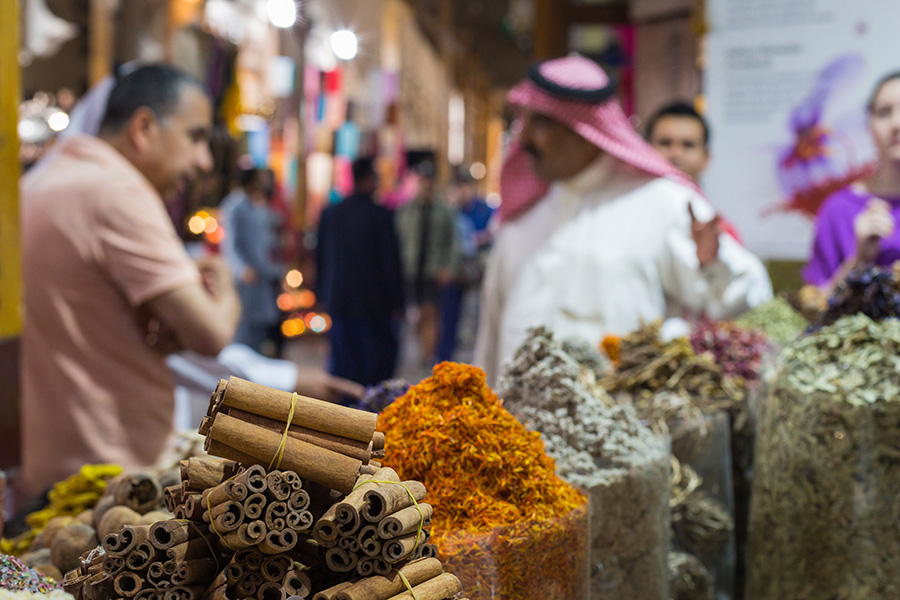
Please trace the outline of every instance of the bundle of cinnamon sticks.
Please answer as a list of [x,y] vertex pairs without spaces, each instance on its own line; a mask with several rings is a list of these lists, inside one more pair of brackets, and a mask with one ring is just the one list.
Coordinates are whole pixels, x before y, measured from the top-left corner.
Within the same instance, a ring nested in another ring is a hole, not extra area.
[[352,491],[361,468],[384,456],[384,434],[375,431],[377,415],[260,385],[232,376],[228,381],[221,380],[211,398],[207,414],[198,431],[206,437],[205,448],[210,454],[238,461],[246,465],[275,466],[296,472],[300,477],[346,494]]
[[436,547],[428,543],[430,538],[430,526],[433,509],[429,504],[423,503],[426,491],[424,485],[415,481],[402,482],[393,469],[383,468],[370,475],[360,476],[354,490],[341,501],[333,505],[313,527],[313,537],[325,550],[327,568],[336,572],[357,573],[363,576],[386,575],[406,562],[423,557],[436,557]]
[[313,600],[414,600],[442,600],[455,597],[461,590],[460,581],[454,575],[444,572],[440,561],[435,558],[424,558],[409,563],[398,569],[392,570],[383,576],[379,575],[361,579],[355,582],[344,582],[323,591],[313,596]]
[[419,481],[401,481],[394,470],[382,468],[376,460],[384,455],[384,436],[375,431],[375,415],[282,392],[234,378],[219,383],[201,428],[209,451],[220,458],[192,458],[181,463],[181,483],[164,488],[161,498],[176,518],[141,526],[127,526],[102,538],[101,548],[81,556],[81,567],[66,575],[65,587],[78,600],[414,600],[447,600],[460,593],[459,579],[443,572],[435,547],[429,543],[432,507],[424,501],[426,489]]

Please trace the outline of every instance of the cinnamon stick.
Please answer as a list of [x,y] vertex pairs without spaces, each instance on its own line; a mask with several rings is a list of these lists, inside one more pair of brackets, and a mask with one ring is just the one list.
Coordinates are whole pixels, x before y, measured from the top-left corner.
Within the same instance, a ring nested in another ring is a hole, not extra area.
[[375,576],[359,581],[338,594],[336,600],[382,600],[406,590],[406,586],[398,573],[402,573],[413,587],[440,576],[443,572],[442,564],[436,559],[425,559],[411,562],[385,576]]
[[462,590],[462,585],[458,578],[454,575],[445,573],[432,579],[412,587],[412,591],[405,591],[389,598],[388,600],[443,600],[447,598],[452,598]]
[[386,541],[383,545],[382,556],[385,560],[392,564],[404,559],[412,556],[414,552],[428,542],[430,534],[426,529],[421,534],[415,533],[402,537]]
[[187,484],[188,489],[201,490],[215,487],[227,480],[237,473],[237,464],[233,461],[219,458],[207,457],[209,458],[191,457],[185,461],[181,461],[181,471],[182,481]]
[[[301,477],[315,481],[343,493],[349,493],[355,484],[361,463],[361,461],[288,437],[286,441],[281,466],[294,471]],[[258,426],[250,425],[224,414],[218,414],[210,429],[210,438],[235,448],[256,458],[257,462],[270,461],[277,454],[283,438],[277,433]]]
[[207,505],[214,506],[229,501],[234,501],[241,502],[246,499],[250,492],[244,483],[233,480],[228,480],[208,489],[202,493],[203,505]]
[[161,582],[164,580],[168,581],[169,576],[165,573],[164,566],[162,562],[157,561],[150,564],[147,569],[147,580],[155,587],[160,587]]
[[283,502],[272,502],[266,507],[264,520],[269,531],[279,531],[284,529],[286,525],[286,517],[288,513],[288,508],[287,503],[282,501]]
[[248,568],[255,570],[259,570],[262,566],[265,560],[265,558],[258,549],[251,547],[237,550],[234,555],[234,562],[246,565]]
[[226,583],[229,585],[236,585],[243,575],[244,573],[244,566],[239,563],[231,562],[226,568],[224,572],[226,577]]
[[264,559],[260,569],[260,573],[266,581],[281,582],[289,570],[293,565],[291,559],[286,555],[277,555],[275,556],[269,556]]
[[104,538],[104,549],[109,555],[116,556],[125,556],[131,552],[136,546],[140,542],[148,539],[149,535],[150,526],[146,525],[142,526],[125,525],[117,534],[111,534]]
[[163,501],[166,508],[170,513],[174,513],[177,506],[183,503],[183,490],[181,485],[167,486],[163,491]]
[[135,572],[129,571],[125,571],[115,576],[113,580],[115,592],[122,597],[134,597],[144,586],[146,580]]
[[435,544],[427,543],[422,546],[421,556],[424,558],[438,558],[438,548]]
[[[202,500],[202,495],[198,493],[196,494],[191,494],[185,497],[183,504],[175,508],[181,508],[182,518],[197,521],[202,520],[202,514],[206,509]],[[175,517],[178,517],[177,512]]]
[[[288,431],[290,437],[358,459],[365,463],[372,459],[372,440],[364,442],[295,425],[291,425]],[[284,415],[281,420],[266,417],[242,410],[230,408],[223,410],[224,414],[228,414],[245,422],[265,428],[283,435],[285,427]]]
[[367,577],[375,575],[375,559],[371,557],[364,557],[359,560],[357,567],[357,573],[363,577]]
[[158,550],[151,544],[149,540],[142,540],[128,555],[125,562],[128,568],[135,571],[141,571],[147,568],[149,564],[158,558]]
[[386,517],[378,524],[378,535],[383,539],[389,539],[402,536],[417,531],[420,527],[425,528],[430,527],[431,521],[433,514],[433,507],[429,504],[425,503],[421,503],[416,506],[410,506]]
[[290,512],[286,518],[286,526],[298,532],[306,532],[313,526],[314,520],[312,513],[306,510],[298,512]]
[[118,556],[107,556],[103,562],[103,570],[111,575],[114,575],[120,572],[125,566],[125,558]]
[[342,582],[332,587],[317,593],[313,596],[313,600],[336,600],[339,593],[349,588],[354,584],[350,582]]
[[[375,431],[377,414],[351,409],[298,394],[292,424],[310,429],[368,443],[373,437]],[[253,383],[236,377],[231,377],[222,394],[221,405],[243,410],[274,419],[284,421],[290,410],[293,394]]]
[[311,500],[307,491],[299,488],[291,493],[287,502],[290,509],[294,511],[302,511],[309,508]]
[[291,487],[292,491],[296,491],[302,489],[302,480],[295,472],[291,471],[282,471],[282,475],[285,483]]
[[281,582],[287,594],[293,596],[308,597],[312,589],[311,581],[308,575],[297,569],[294,569],[285,574]]
[[256,571],[250,571],[244,573],[237,585],[236,588],[241,597],[255,596],[259,586],[263,583],[263,577]]
[[337,505],[333,505],[315,524],[313,528],[313,536],[318,543],[326,548],[330,548],[336,545],[339,534],[335,520]]
[[388,484],[382,485],[365,493],[366,506],[363,511],[363,517],[372,522],[378,522],[386,517],[423,500],[426,494],[426,487],[419,481],[406,481],[401,484]]
[[256,595],[256,600],[286,600],[286,593],[284,587],[278,582],[264,582],[258,589]]
[[267,503],[267,499],[265,495],[261,493],[254,493],[249,496],[243,503],[245,518],[254,520],[262,517]]
[[359,476],[352,492],[341,502],[336,505],[334,519],[338,532],[343,535],[348,536],[354,535],[361,525],[360,513],[366,505],[366,492],[377,490],[381,484],[377,481],[399,481],[399,477],[393,469],[387,468],[378,470],[373,475],[363,475]]
[[359,561],[359,557],[357,553],[353,553],[341,548],[335,547],[327,550],[325,554],[326,564],[329,569],[338,573],[347,573],[355,570]]
[[199,585],[200,586],[195,585],[193,586],[174,586],[167,589],[164,595],[164,600],[200,600],[207,586]]
[[247,548],[255,546],[264,540],[267,532],[264,522],[258,520],[247,523],[242,523],[237,529],[222,536],[224,543],[229,547],[234,549]]
[[271,472],[266,475],[267,485],[267,495],[270,500],[285,502],[293,491],[290,483],[286,482],[282,471],[276,471]]
[[167,559],[179,562],[187,560],[202,558],[207,558],[212,556],[212,545],[215,538],[213,534],[187,541],[167,549],[165,551]]
[[281,531],[272,531],[267,534],[265,540],[259,544],[259,550],[265,554],[276,554],[290,551],[297,544],[298,536],[292,529],[285,529]]
[[213,506],[211,510],[204,512],[203,517],[203,521],[214,525],[214,531],[220,534],[225,534],[238,528],[245,520],[244,506],[236,501],[230,501],[217,505]]
[[358,553],[360,549],[359,541],[353,537],[341,537],[338,541],[338,547],[346,550],[353,553]]
[[[129,507],[140,514],[144,514],[157,508],[162,500],[162,490],[156,478],[146,472],[119,476],[117,483],[113,486],[111,494],[115,499],[115,504]],[[104,494],[110,494],[110,490],[106,490]]]
[[378,536],[378,526],[373,524],[369,524],[359,529],[358,538],[360,549],[363,553],[370,557],[376,557],[380,556],[382,549],[382,543]]
[[232,480],[245,485],[251,494],[258,493],[264,493],[267,488],[266,471],[261,465],[254,465],[249,467],[244,471]]
[[386,437],[383,432],[375,431],[372,437],[373,447],[373,451],[384,451],[386,442]]
[[172,582],[177,585],[182,585],[187,586],[204,583],[208,585],[211,580],[214,579],[219,570],[217,561],[212,558],[205,558],[186,561],[177,564],[175,571],[172,575]]
[[233,460],[245,465],[263,464],[262,462],[255,458],[228,445],[207,437],[204,446],[205,450],[211,455],[217,456]]
[[161,550],[166,550],[172,547],[197,538],[203,537],[198,526],[190,522],[174,520],[169,520],[156,523],[150,527],[149,539],[152,545]]

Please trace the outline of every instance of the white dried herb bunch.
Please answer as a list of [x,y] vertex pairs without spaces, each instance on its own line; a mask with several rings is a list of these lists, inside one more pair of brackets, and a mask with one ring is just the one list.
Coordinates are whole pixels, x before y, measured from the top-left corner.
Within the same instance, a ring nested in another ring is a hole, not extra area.
[[507,409],[529,428],[540,432],[549,455],[556,460],[558,475],[575,485],[589,488],[608,479],[610,475],[603,470],[629,469],[647,460],[647,454],[665,453],[663,445],[650,429],[641,424],[632,407],[616,405],[609,395],[597,388],[590,392],[579,382],[580,366],[563,348],[547,328],[537,327],[529,330],[525,341],[506,365],[497,390]]

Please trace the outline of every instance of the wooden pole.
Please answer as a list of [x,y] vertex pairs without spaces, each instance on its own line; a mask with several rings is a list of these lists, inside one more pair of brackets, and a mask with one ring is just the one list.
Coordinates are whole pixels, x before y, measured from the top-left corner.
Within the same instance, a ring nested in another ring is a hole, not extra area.
[[535,10],[534,45],[534,59],[539,60],[566,55],[568,45],[567,38],[567,23],[566,16],[570,0],[536,0]]
[[0,339],[16,336],[21,330],[21,266],[19,241],[18,188],[17,184],[20,173],[19,150],[17,131],[17,116],[20,99],[20,70],[18,62],[19,38],[19,1],[1,1],[0,6],[0,104],[0,183],[0,240]]
[[89,85],[93,86],[102,80],[112,72],[114,52],[113,21],[115,17],[111,0],[90,0],[89,15],[89,44],[88,75]]

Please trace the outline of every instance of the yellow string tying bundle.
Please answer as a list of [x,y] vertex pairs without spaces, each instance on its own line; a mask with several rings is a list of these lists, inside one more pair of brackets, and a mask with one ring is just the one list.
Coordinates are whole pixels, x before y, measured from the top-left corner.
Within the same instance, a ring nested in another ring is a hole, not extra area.
[[404,574],[398,570],[398,574],[412,596],[414,600],[418,600],[418,597],[410,583]]
[[[194,522],[188,519],[176,519],[176,521],[188,523],[204,541],[208,548],[212,557],[216,564],[216,569],[219,570],[220,564],[216,552],[204,533],[199,528]],[[226,545],[227,544],[220,534],[219,536]],[[214,526],[211,518],[211,524],[215,530]]]
[[355,484],[354,490],[361,486],[369,483],[384,484],[398,485],[402,486],[409,496],[420,516],[420,521],[416,536],[416,542],[413,549],[413,553],[418,549],[421,537],[423,533],[425,517],[420,507],[418,502],[409,488],[402,482],[386,480],[371,480],[371,479]]
[[280,469],[281,461],[282,461],[289,433],[289,429],[291,425],[296,407],[296,403],[299,397],[297,393],[292,393],[291,404],[289,412],[287,416],[286,425],[279,447],[269,464],[267,471],[271,471],[274,465],[275,469]]

